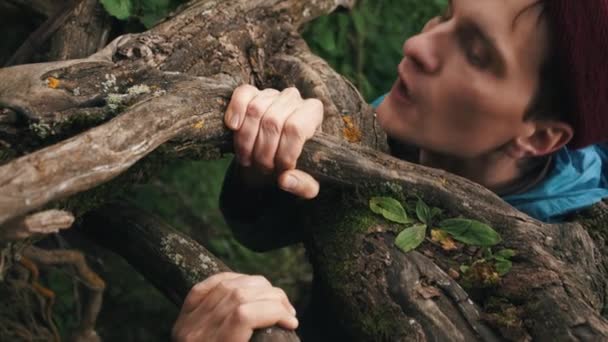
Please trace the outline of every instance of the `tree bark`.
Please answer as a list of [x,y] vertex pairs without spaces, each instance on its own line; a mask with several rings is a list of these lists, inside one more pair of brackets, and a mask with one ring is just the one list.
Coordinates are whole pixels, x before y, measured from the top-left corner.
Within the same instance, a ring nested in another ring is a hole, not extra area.
[[[0,130],[0,162],[0,226],[43,207],[61,205],[61,201],[107,182],[124,173],[135,173],[131,166],[143,159],[210,158],[230,147],[230,135],[223,126],[222,115],[233,88],[242,83],[278,87],[297,86],[305,96],[321,98],[327,110],[323,130],[307,144],[298,166],[327,183],[338,184],[355,192],[330,203],[318,203],[311,212],[311,222],[323,222],[323,226],[312,230],[312,237],[307,246],[317,275],[336,313],[337,323],[355,340],[431,340],[444,341],[557,339],[594,341],[608,339],[608,323],[604,317],[607,297],[606,222],[605,207],[598,206],[600,219],[588,219],[556,225],[541,223],[512,208],[485,188],[454,175],[401,161],[377,151],[387,151],[386,138],[378,127],[373,114],[354,87],[308,50],[297,31],[304,23],[339,6],[352,7],[352,1],[243,0],[227,1],[194,1],[180,13],[143,34],[121,36],[102,51],[83,59],[0,69],[0,105],[21,119],[10,122],[10,129]],[[407,201],[421,196],[428,204],[442,208],[447,217],[463,216],[489,224],[503,236],[503,247],[518,250],[513,269],[492,289],[478,289],[468,294],[448,273],[453,255],[441,253],[427,243],[417,252],[403,253],[394,248],[395,229],[374,217],[367,207],[367,198],[383,193]]]
[[[160,218],[133,207],[124,204],[114,203],[90,212],[85,215],[81,224],[82,230],[96,242],[120,255],[128,261],[145,277],[174,303],[180,306],[191,288],[197,283],[217,273],[231,271],[221,260],[214,257],[210,252],[186,235],[182,234],[163,222]],[[295,333],[275,327],[257,331],[251,339],[255,342],[282,342],[299,341]]]

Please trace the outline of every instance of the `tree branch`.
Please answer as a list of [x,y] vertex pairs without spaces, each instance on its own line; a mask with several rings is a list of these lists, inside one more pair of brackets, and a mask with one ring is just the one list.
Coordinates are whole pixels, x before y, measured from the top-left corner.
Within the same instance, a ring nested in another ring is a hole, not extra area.
[[33,53],[35,53],[47,40],[58,29],[63,25],[72,14],[72,12],[79,0],[74,0],[74,2],[67,2],[61,7],[51,16],[37,29],[33,32],[5,64],[6,67],[13,65],[25,63],[29,61]]
[[[231,271],[230,269],[203,247],[187,236],[180,233],[161,221],[159,218],[137,209],[120,204],[112,204],[89,213],[83,218],[82,226],[85,233],[103,246],[122,256],[145,277],[179,307],[191,288],[197,283],[219,272]],[[281,342],[300,341],[295,334],[276,327],[257,331],[251,341],[260,342]]]
[[69,20],[56,31],[51,40],[51,48],[49,54],[49,60],[63,60],[79,58],[84,58],[102,49],[108,42],[112,21],[112,19],[102,6],[98,0],[78,0],[76,6],[71,12]]
[[[25,118],[32,134],[43,128],[54,138],[67,136],[71,138],[11,161],[0,167],[0,225],[53,202],[109,181],[164,143],[163,155],[169,159],[230,146],[229,134],[223,126],[222,115],[232,90],[239,83],[253,83],[260,87],[296,85],[307,95],[320,97],[328,109],[328,118],[323,128],[305,147],[298,166],[326,183],[339,184],[347,188],[383,190],[402,198],[422,197],[428,204],[442,208],[453,217],[461,215],[490,224],[502,235],[505,247],[517,249],[519,257],[494,293],[522,310],[527,335],[535,339],[558,335],[570,340],[603,340],[608,338],[608,322],[600,315],[604,305],[608,263],[602,252],[606,233],[605,229],[592,234],[601,238],[596,242],[585,227],[577,223],[550,225],[539,222],[514,209],[483,187],[448,173],[404,162],[365,147],[386,150],[384,137],[375,120],[371,109],[348,83],[308,50],[294,29],[313,16],[341,5],[344,1],[252,0],[226,1],[208,0],[192,3],[176,16],[144,34],[122,37],[98,54],[82,60],[0,69],[0,104]],[[493,338],[484,329],[483,319],[473,313],[474,306],[464,305],[453,287],[440,288],[448,302],[430,305],[402,292],[413,287],[393,287],[395,322],[401,322],[409,315],[419,329],[400,324],[404,336],[448,336],[432,332],[439,327],[432,317],[448,320],[459,330],[450,336]],[[313,231],[314,241],[325,241],[323,246],[309,245],[316,269],[321,271],[327,262],[323,252],[335,248],[335,256],[345,252],[339,249],[340,235],[321,240],[323,230]],[[414,253],[389,268],[393,279],[398,279],[415,265],[430,265]],[[73,128],[73,119],[98,115],[95,120],[108,122],[84,132]],[[419,273],[407,281],[438,279],[438,283],[445,283],[446,275],[418,266]],[[389,274],[380,257],[377,261],[381,290],[388,292]],[[351,281],[364,289],[368,279],[359,275],[356,279],[334,277],[342,284]],[[334,293],[336,301],[349,302],[345,294]],[[366,258],[358,248],[350,258]],[[368,241],[376,235],[368,232],[360,239]],[[392,247],[391,239],[385,239],[384,251]],[[39,141],[50,144],[53,140],[40,135]],[[325,284],[330,289],[334,285],[329,278]],[[441,264],[440,255],[433,262]]]

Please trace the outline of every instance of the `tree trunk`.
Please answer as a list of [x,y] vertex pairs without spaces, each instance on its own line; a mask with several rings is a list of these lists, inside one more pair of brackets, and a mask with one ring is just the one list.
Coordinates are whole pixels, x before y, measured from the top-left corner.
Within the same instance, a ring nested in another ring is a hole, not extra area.
[[[591,218],[557,225],[543,224],[520,213],[483,187],[445,172],[411,164],[385,155],[387,141],[376,122],[372,111],[353,86],[310,52],[297,32],[303,24],[340,6],[351,7],[354,1],[342,0],[204,0],[191,2],[183,11],[145,33],[119,37],[101,51],[84,59],[0,68],[0,164],[0,228],[13,227],[26,216],[49,207],[68,209],[78,217],[112,195],[112,185],[140,179],[143,174],[153,173],[155,163],[177,158],[212,158],[230,149],[230,137],[221,120],[232,90],[237,84],[250,83],[260,87],[298,87],[304,96],[322,99],[327,113],[322,132],[306,144],[299,166],[328,184],[339,184],[352,194],[331,203],[318,203],[311,212],[311,222],[324,222],[323,227],[313,224],[308,248],[317,277],[336,315],[338,325],[355,340],[433,340],[444,341],[503,340],[608,340],[608,323],[606,319],[606,206],[597,206]],[[468,294],[459,284],[452,265],[461,256],[447,253],[428,242],[415,252],[403,253],[394,246],[395,228],[375,217],[367,207],[368,198],[384,193],[406,202],[419,197],[429,204],[441,208],[447,217],[462,216],[489,224],[503,236],[502,246],[518,251],[511,271],[490,287],[467,286]],[[184,291],[176,292],[175,301],[183,296]],[[133,255],[132,263],[143,256]]]

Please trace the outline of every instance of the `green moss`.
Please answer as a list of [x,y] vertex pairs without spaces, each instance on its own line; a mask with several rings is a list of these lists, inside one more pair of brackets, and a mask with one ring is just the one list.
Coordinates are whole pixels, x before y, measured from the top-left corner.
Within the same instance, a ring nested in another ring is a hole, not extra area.
[[[321,210],[315,212],[315,217],[310,219],[324,223],[320,225],[310,224],[314,227],[319,227],[314,233],[314,246],[308,246],[314,257],[315,267],[320,278],[319,280],[328,290],[332,308],[343,310],[336,314],[345,329],[356,336],[358,340],[375,340],[407,335],[407,329],[402,320],[404,316],[401,311],[386,294],[379,295],[373,278],[384,272],[386,265],[384,261],[365,256],[365,239],[367,235],[385,232],[394,230],[393,225],[370,211],[366,203],[359,200],[360,194],[341,197],[340,205],[336,205],[336,198],[325,199],[334,205],[323,206]],[[375,292],[375,298],[386,298],[373,306],[360,306],[356,303],[368,303]],[[355,321],[355,326],[344,326]]]
[[62,127],[61,131],[65,130],[65,128],[72,127],[92,127],[108,119],[109,116],[107,111],[101,110],[95,108],[93,109],[83,109],[70,115],[65,117],[62,121],[56,123],[56,125]]

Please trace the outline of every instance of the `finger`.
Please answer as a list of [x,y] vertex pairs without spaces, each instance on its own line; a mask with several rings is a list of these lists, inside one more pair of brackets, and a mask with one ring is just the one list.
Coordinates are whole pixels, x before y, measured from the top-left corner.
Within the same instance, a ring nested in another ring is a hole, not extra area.
[[313,99],[309,99],[304,101],[303,105],[301,106],[292,113],[284,124],[283,131],[276,154],[275,164],[278,170],[289,170],[295,168],[297,160],[301,154],[304,143],[313,136],[316,131],[320,126],[323,120],[323,105],[319,100]]
[[299,323],[296,317],[290,314],[280,303],[273,301],[259,301],[245,304],[238,307],[221,325],[218,331],[218,340],[225,341],[247,341],[251,338],[254,329],[266,328],[277,324],[286,329],[292,330],[296,329]]
[[275,169],[274,161],[282,132],[284,123],[302,102],[299,91],[295,88],[286,88],[280,94],[267,110],[262,117],[258,134],[256,139],[252,156],[252,162],[261,169],[269,172]]
[[248,303],[259,302],[259,301],[280,303],[289,314],[296,316],[296,311],[290,303],[285,293],[282,289],[274,287],[257,287],[255,288],[240,288],[225,296],[220,300],[211,312],[202,312],[194,314],[200,322],[204,322],[205,326],[217,327],[240,306]]
[[314,198],[318,195],[320,188],[319,183],[310,175],[300,170],[295,169],[293,170],[285,171],[278,177],[278,184],[280,188],[297,196],[306,199],[310,199]]
[[261,119],[268,108],[274,101],[279,93],[277,90],[271,89],[266,89],[258,94],[249,104],[246,110],[246,114],[243,122],[239,130],[235,134],[234,140],[235,146],[235,151],[237,158],[241,165],[246,166],[251,166],[251,157],[257,135],[259,131],[259,127]]
[[[237,289],[250,288],[257,288],[262,287],[271,288],[272,286],[268,280],[261,276],[253,276],[238,274],[238,277],[228,278],[223,280],[216,284],[202,300],[198,304],[195,310],[203,314],[206,312],[213,312],[224,297],[228,296]],[[197,316],[194,312],[193,315]]]
[[238,130],[241,126],[245,116],[246,109],[249,104],[261,91],[255,87],[248,85],[241,85],[234,90],[231,99],[224,116],[224,120],[227,127],[232,130]]
[[287,311],[293,315],[296,314],[295,309],[291,304],[286,294],[282,289],[275,287],[251,287],[249,288],[238,288],[228,295],[223,297],[216,307],[215,312],[218,317],[226,317],[237,307],[244,304],[259,301],[275,301],[281,303]]
[[208,278],[204,281],[197,284],[191,289],[183,303],[181,312],[188,313],[194,310],[210,291],[223,281],[243,276],[241,274],[230,272],[224,272],[212,276]]

